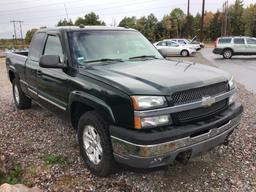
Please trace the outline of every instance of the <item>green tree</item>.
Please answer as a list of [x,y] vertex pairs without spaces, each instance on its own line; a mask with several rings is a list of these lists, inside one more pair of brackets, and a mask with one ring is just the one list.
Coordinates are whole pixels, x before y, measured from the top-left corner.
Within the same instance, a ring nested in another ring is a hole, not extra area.
[[242,18],[244,25],[244,35],[249,36],[256,36],[256,4],[251,4],[249,7],[245,8],[243,13]]
[[146,23],[144,27],[145,27],[145,34],[148,39],[152,42],[155,42],[157,39],[157,32],[158,34],[157,28],[158,20],[155,16],[155,15],[151,13],[151,14],[147,16],[146,21]]
[[80,17],[75,21],[75,25],[82,25],[80,24],[87,25],[106,25],[105,22],[100,20],[98,15],[97,15],[93,12],[87,14],[83,17],[85,18]]
[[162,20],[161,22],[163,27],[163,38],[172,38],[173,36],[171,31],[172,29],[172,20],[170,15],[165,15]]
[[146,30],[145,26],[147,21],[147,18],[144,16],[142,17],[138,19],[137,18],[136,25],[136,29],[142,33],[142,34],[146,36]]
[[214,40],[218,37],[221,36],[221,29],[222,23],[221,21],[222,15],[219,11],[219,9],[213,16],[213,18],[210,23],[209,26],[209,34],[208,38],[212,40]]
[[122,27],[136,28],[136,17],[132,16],[134,17],[124,17],[120,22],[118,26],[121,27]]
[[29,30],[26,32],[25,41],[26,44],[30,44],[31,41],[34,34],[38,29],[32,28],[34,29]]
[[242,19],[243,11],[243,0],[236,0],[235,3],[236,4],[231,5],[229,9],[229,13],[230,29],[230,33],[233,35],[243,35],[244,33],[244,24]]
[[64,20],[60,20],[57,25],[58,26],[72,26],[73,24],[72,20],[70,18],[69,22],[67,19],[66,21],[66,17]]
[[175,34],[176,31],[176,36],[179,37],[183,36],[182,31],[182,30],[184,27],[185,22],[186,20],[186,16],[183,11],[183,10],[179,8],[176,8],[172,10],[170,14],[172,20],[173,26],[172,24],[173,28],[172,29]]

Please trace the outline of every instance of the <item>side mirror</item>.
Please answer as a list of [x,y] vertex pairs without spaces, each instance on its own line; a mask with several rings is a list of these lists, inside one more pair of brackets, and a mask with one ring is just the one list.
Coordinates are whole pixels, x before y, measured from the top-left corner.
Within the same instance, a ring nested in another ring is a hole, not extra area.
[[61,58],[57,55],[45,55],[41,56],[41,57],[39,61],[39,66],[43,68],[64,68],[67,67],[63,64],[61,64],[60,59]]

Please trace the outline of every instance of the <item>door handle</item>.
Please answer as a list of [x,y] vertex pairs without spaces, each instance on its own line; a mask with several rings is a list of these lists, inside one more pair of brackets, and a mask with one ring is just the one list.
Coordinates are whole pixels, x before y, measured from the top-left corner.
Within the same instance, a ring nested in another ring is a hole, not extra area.
[[42,71],[41,70],[37,70],[37,76],[41,76],[42,75]]

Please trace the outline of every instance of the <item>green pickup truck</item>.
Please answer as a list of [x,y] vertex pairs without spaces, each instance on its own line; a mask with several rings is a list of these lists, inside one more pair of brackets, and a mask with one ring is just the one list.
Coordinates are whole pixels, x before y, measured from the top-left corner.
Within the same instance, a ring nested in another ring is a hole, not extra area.
[[42,106],[69,120],[77,132],[81,155],[87,166],[93,173],[99,176],[106,176],[114,171],[117,162],[138,168],[149,168],[167,165],[177,160],[187,161],[188,159],[228,141],[228,137],[239,124],[243,110],[242,105],[235,101],[235,85],[232,76],[216,68],[198,64],[166,60],[142,34],[135,30],[126,28],[94,26],[81,26],[79,27],[65,27],[49,29],[42,29],[35,33],[28,52],[11,52],[7,54],[6,61],[8,75],[13,87],[14,102],[18,109],[26,109],[31,107],[32,100]]

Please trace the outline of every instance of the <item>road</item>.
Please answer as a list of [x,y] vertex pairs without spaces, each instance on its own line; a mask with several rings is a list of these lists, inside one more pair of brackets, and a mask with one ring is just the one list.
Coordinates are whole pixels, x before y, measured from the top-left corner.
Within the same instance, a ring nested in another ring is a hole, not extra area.
[[234,56],[232,59],[228,60],[224,60],[221,55],[216,55],[212,53],[212,48],[206,48],[201,50],[202,55],[205,59],[209,60],[209,62],[222,69],[230,73],[234,76],[235,80],[241,84],[244,85],[247,90],[256,93],[256,56]]
[[5,52],[2,50],[0,50],[0,58],[5,56]]

